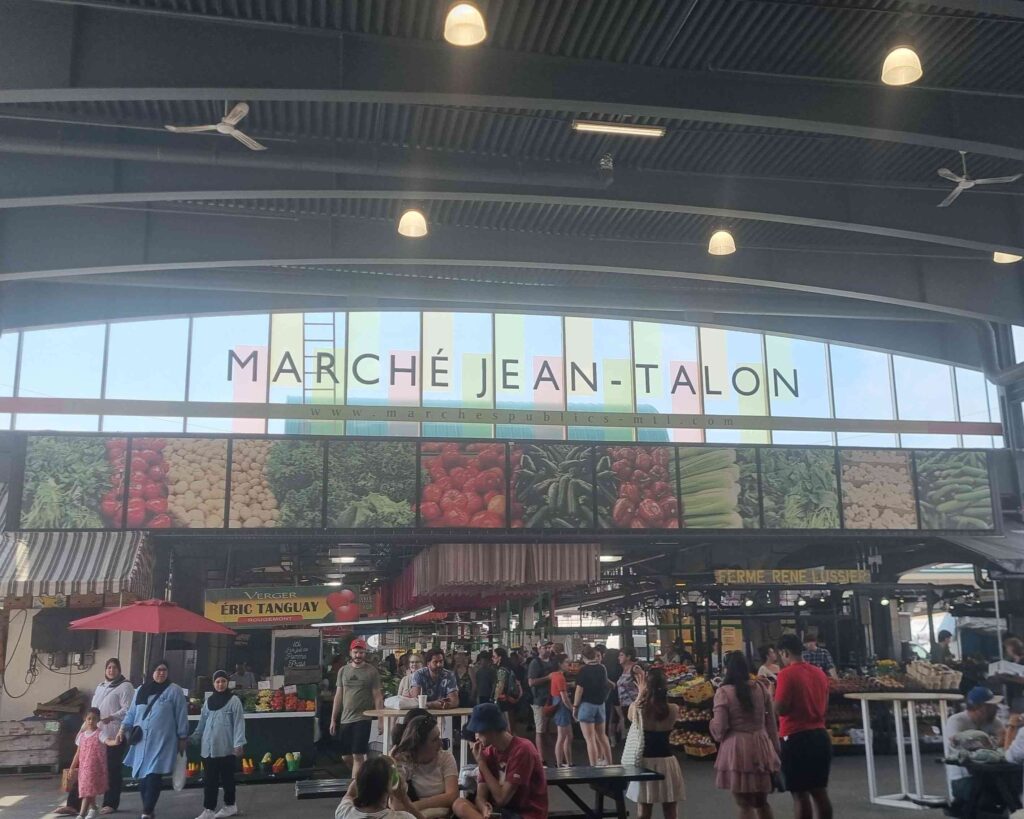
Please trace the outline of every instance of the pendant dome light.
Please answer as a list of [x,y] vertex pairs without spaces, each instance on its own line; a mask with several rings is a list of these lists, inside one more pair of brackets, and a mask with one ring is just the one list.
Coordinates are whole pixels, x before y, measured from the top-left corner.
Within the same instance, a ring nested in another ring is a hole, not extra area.
[[467,2],[459,2],[452,6],[447,15],[444,28],[444,39],[449,43],[456,46],[465,47],[477,45],[485,39],[487,34],[485,22],[482,14],[474,4]]
[[710,238],[708,246],[708,253],[717,256],[730,255],[736,252],[736,245],[733,237],[728,230],[719,230],[714,232]]
[[892,47],[884,60],[881,72],[881,79],[884,84],[895,86],[902,86],[914,83],[924,75],[920,59],[915,50],[908,43]]
[[1000,264],[1012,264],[1021,261],[1023,257],[1021,255],[996,251],[993,254],[993,262]]
[[409,238],[421,238],[427,235],[428,231],[427,221],[425,216],[420,210],[414,209],[408,209],[401,215],[397,229],[400,234]]

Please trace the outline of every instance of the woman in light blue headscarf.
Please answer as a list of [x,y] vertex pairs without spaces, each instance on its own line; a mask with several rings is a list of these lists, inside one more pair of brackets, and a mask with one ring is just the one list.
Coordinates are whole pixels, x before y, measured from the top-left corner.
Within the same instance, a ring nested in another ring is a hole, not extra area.
[[142,729],[142,738],[130,748],[124,763],[131,768],[133,777],[139,780],[142,803],[142,819],[151,819],[160,793],[163,776],[171,774],[174,768],[176,755],[184,753],[188,737],[187,702],[183,690],[170,681],[167,661],[158,661],[153,668],[150,677],[138,690],[134,702],[124,719],[118,737],[120,741],[131,734],[133,728],[138,727]]

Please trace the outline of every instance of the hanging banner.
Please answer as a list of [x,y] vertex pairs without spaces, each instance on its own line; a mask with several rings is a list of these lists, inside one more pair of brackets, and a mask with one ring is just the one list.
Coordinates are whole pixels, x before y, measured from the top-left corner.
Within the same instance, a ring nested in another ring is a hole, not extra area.
[[870,572],[858,569],[834,569],[814,568],[812,569],[731,569],[715,571],[715,583],[722,585],[784,585],[788,586],[811,585],[841,585],[871,582]]
[[205,596],[205,617],[233,628],[260,628],[277,625],[334,622],[343,623],[357,621],[360,611],[357,594],[352,589],[322,586],[305,586],[301,587],[261,587],[207,590]]

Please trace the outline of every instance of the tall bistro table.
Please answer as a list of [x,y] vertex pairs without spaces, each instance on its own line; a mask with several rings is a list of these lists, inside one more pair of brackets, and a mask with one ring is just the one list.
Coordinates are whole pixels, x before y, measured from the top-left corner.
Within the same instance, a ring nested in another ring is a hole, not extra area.
[[[468,743],[462,735],[461,729],[463,718],[468,716],[472,713],[472,709],[466,708],[450,708],[446,709],[429,709],[429,714],[438,718],[453,717],[453,736],[459,736],[459,753],[458,762],[460,766],[467,764],[468,756]],[[381,709],[363,712],[365,716],[375,718],[380,720],[382,751],[385,755],[390,753],[391,734],[396,720],[406,716],[410,709]]]
[[[946,724],[948,717],[948,703],[963,700],[963,695],[943,692],[913,692],[888,691],[884,692],[851,693],[846,695],[848,699],[860,701],[864,735],[868,785],[870,801],[875,804],[911,809],[927,809],[945,803],[951,796],[948,780],[945,795],[940,796],[924,794],[916,705],[920,702],[938,702],[943,744],[943,749],[947,747]],[[882,796],[878,794],[873,744],[873,733],[869,708],[871,702],[890,703],[893,711],[901,792]],[[903,720],[904,707],[907,713],[914,785],[913,792],[909,787]]]

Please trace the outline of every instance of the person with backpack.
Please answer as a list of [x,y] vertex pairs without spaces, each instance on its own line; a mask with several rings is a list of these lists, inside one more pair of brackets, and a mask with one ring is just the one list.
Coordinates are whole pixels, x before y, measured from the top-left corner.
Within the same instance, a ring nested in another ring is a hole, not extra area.
[[510,660],[508,650],[502,647],[498,647],[493,650],[493,659],[497,673],[497,679],[494,691],[495,701],[501,709],[508,716],[511,727],[513,719],[523,695],[523,690]]

